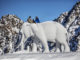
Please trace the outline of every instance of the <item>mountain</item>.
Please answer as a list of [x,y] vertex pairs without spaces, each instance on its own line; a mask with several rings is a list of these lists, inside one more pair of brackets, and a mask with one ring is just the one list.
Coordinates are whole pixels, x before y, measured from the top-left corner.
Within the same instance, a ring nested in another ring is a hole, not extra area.
[[0,20],[0,52],[7,53],[12,52],[12,49],[13,51],[15,47],[18,39],[20,38],[18,38],[19,36],[19,31],[21,28],[22,23],[23,25],[23,21],[16,16],[14,15],[4,15],[6,16],[2,16]]
[[[69,34],[69,39],[71,51],[74,51],[79,50],[80,52],[80,2],[77,2],[69,12],[65,12],[63,13],[56,19],[54,20],[60,23],[65,27],[66,27],[67,30]],[[78,46],[77,47],[77,45],[78,45]]]

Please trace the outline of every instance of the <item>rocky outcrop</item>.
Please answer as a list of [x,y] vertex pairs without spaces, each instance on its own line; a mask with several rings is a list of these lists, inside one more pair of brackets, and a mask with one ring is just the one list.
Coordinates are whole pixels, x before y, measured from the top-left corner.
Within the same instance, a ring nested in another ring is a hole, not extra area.
[[[79,44],[80,38],[80,2],[77,2],[69,12],[66,12],[60,15],[56,20],[58,22],[65,26],[69,33],[69,38],[71,50],[72,51],[80,50],[79,47],[80,49],[80,42]],[[78,44],[78,48],[77,46]]]
[[2,50],[2,53],[8,53],[13,51],[11,50],[16,50],[14,48],[18,39],[19,35],[19,30],[20,30],[23,23],[24,22],[17,17],[18,16],[12,15],[5,15],[7,16],[2,16],[1,20],[0,21],[0,50]]

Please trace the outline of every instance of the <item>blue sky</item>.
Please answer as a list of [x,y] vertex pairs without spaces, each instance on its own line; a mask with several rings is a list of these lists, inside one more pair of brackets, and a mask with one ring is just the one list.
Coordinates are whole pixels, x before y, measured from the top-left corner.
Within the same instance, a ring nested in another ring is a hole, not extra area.
[[17,16],[24,21],[26,21],[28,17],[28,16],[32,16],[32,19],[36,17],[34,16],[38,16],[41,22],[49,20],[54,20],[56,18],[62,13],[70,10],[77,1],[80,1],[78,0],[0,0],[0,19],[2,15],[3,16],[8,14],[12,14]]

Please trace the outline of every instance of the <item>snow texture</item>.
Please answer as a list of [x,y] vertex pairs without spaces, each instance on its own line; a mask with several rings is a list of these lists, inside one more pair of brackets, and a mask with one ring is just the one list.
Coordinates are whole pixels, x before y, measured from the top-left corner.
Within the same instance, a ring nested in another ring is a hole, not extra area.
[[24,53],[19,52],[21,53],[8,54],[4,54],[6,55],[0,57],[0,60],[78,60],[80,57],[80,52],[76,52],[64,53],[47,53],[43,54],[39,53],[40,54],[32,53],[28,53],[22,52]]

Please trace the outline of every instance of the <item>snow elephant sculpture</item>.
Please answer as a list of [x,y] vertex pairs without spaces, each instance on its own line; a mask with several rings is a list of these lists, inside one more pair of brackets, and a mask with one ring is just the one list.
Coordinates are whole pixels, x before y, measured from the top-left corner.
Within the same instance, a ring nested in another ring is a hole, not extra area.
[[[70,50],[69,46],[68,46],[66,34],[67,34],[67,30],[60,24],[56,22],[51,21],[47,21],[47,22],[40,23],[34,24],[36,23],[31,23],[31,24],[27,22],[26,22],[22,25],[21,34],[22,32],[21,46],[22,50],[24,50],[24,41],[27,41],[25,40],[29,38],[27,37],[33,36],[37,37],[41,42],[44,48],[44,52],[49,52],[49,49],[47,41],[50,41],[56,43],[56,49],[59,48],[60,50],[60,45],[59,47],[60,44],[64,46],[64,52],[69,52]],[[35,41],[36,41],[36,40],[35,39]]]

